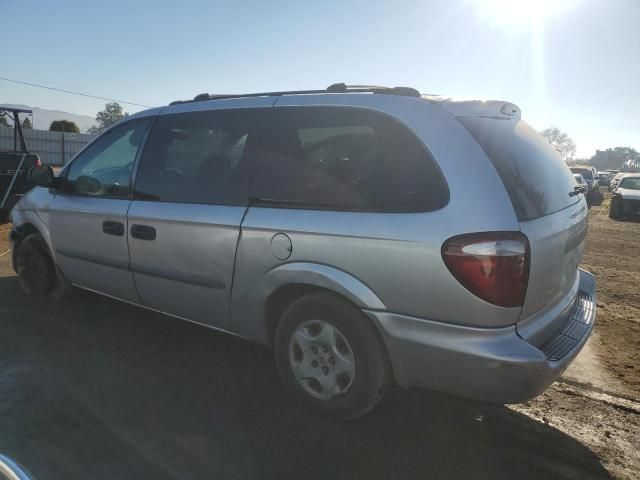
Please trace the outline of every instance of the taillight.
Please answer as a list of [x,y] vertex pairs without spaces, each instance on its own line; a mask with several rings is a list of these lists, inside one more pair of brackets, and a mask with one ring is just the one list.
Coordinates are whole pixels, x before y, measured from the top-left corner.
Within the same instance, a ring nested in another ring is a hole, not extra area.
[[498,306],[507,307],[523,306],[528,282],[530,257],[529,242],[524,235],[518,232],[487,232],[461,235],[453,237],[446,241],[442,248],[442,256],[446,265],[455,278],[472,293],[486,301]]
[[42,165],[42,162],[41,161],[37,156],[34,163],[34,166],[38,167]]

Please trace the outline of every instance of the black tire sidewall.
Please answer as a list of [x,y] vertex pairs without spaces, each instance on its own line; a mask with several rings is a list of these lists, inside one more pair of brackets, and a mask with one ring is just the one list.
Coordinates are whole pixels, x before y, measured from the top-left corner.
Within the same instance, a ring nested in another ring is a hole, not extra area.
[[[341,419],[353,419],[366,413],[381,400],[390,382],[390,369],[385,347],[379,334],[370,320],[358,309],[348,302],[334,295],[320,293],[303,297],[289,306],[281,318],[276,331],[274,345],[277,368],[286,388],[293,397],[305,405],[325,415]],[[321,320],[332,324],[345,336],[353,351],[356,364],[356,373],[354,381],[346,394],[324,401],[313,397],[302,388],[294,377],[289,362],[289,344],[291,336],[299,324],[308,320]]]
[[[37,233],[29,234],[19,245],[16,256],[16,269],[19,283],[21,287],[26,294],[38,297],[45,297],[52,292],[56,285],[57,279],[56,270],[47,245],[41,235]],[[29,256],[36,255],[40,256],[45,263],[45,270],[47,277],[42,286],[33,284],[33,272],[29,272]]]

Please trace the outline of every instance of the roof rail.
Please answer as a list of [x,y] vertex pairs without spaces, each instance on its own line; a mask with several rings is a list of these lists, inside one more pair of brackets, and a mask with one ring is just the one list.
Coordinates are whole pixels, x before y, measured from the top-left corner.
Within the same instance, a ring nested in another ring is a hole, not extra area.
[[277,96],[303,94],[347,93],[366,93],[405,96],[420,98],[421,95],[419,91],[410,87],[391,87],[358,85],[348,85],[344,83],[336,83],[323,90],[308,90],[286,91],[268,92],[241,94],[214,94],[202,93],[197,95],[191,100],[179,100],[171,102],[170,105],[212,100],[253,97],[270,96]]

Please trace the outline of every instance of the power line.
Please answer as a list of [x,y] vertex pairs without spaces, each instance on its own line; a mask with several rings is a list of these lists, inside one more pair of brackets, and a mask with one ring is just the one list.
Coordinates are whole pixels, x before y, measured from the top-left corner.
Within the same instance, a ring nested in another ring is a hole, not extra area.
[[131,102],[123,101],[110,98],[92,95],[80,92],[71,91],[48,86],[31,83],[7,78],[3,77],[0,77],[0,80],[2,80],[18,84],[26,85],[55,91],[70,94],[114,102],[147,108],[152,108],[149,106],[135,103]]

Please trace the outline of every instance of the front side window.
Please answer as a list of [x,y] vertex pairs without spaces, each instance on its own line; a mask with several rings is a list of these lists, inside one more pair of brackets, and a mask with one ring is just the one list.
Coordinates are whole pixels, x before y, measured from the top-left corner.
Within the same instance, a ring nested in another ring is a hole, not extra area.
[[135,198],[142,200],[183,203],[234,205],[246,205],[248,198],[250,167],[245,154],[245,147],[249,140],[252,112],[240,110],[217,111],[191,112],[161,116],[154,125],[142,158],[135,185]]
[[106,132],[84,150],[73,162],[70,166],[66,178],[72,192],[85,195],[117,197],[125,197],[129,195],[133,168],[138,150],[141,144],[149,122],[145,119],[140,119],[118,126]]
[[262,143],[256,150],[253,186],[251,194],[257,201],[302,208],[367,211],[428,211],[443,207],[449,200],[448,188],[436,164],[420,141],[404,126],[383,114],[365,109],[330,107],[283,108],[275,109]]

